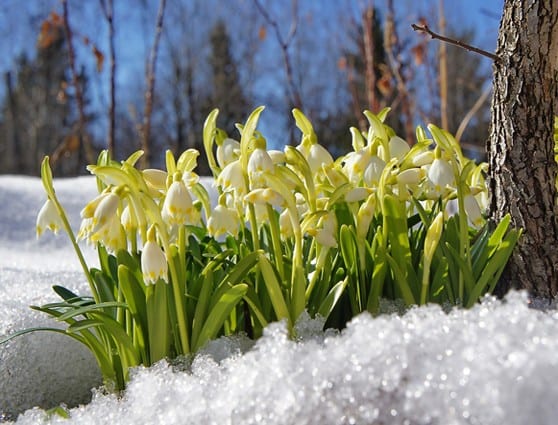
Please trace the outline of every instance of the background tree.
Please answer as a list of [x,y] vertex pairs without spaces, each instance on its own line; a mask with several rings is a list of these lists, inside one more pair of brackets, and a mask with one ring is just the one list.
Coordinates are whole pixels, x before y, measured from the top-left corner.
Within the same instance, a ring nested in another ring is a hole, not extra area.
[[558,111],[558,3],[554,1],[527,2],[520,0],[505,0],[496,53],[499,59],[494,63],[494,89],[490,140],[488,146],[490,172],[490,216],[497,221],[509,212],[515,225],[524,228],[525,232],[505,272],[499,289],[502,293],[511,287],[528,289],[535,295],[550,297],[558,294],[558,215],[556,183],[557,167],[554,158],[553,123]]
[[228,34],[226,25],[224,21],[220,20],[214,25],[210,35],[211,54],[209,60],[212,71],[212,91],[210,99],[209,110],[215,107],[219,109],[218,125],[231,135],[236,135],[235,123],[243,123],[248,115],[251,104],[246,98],[240,80],[236,64],[232,54],[231,40]]
[[[21,56],[17,64],[17,77],[14,85],[10,74],[6,75],[6,94],[2,108],[4,118],[0,127],[0,148],[3,152],[0,168],[1,172],[22,173],[36,175],[39,171],[43,156],[54,154],[72,159],[57,164],[56,172],[60,174],[73,174],[77,168],[78,156],[73,154],[80,148],[77,124],[78,118],[74,93],[69,88],[70,80],[67,44],[60,18],[54,15],[43,23],[37,47],[37,54],[35,60],[29,60],[25,55]],[[78,78],[82,83],[87,81],[82,71]]]

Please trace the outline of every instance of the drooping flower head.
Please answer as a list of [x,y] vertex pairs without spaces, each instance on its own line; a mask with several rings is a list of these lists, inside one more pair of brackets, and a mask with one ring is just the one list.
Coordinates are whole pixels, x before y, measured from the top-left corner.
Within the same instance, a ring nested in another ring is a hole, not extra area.
[[141,267],[143,279],[146,285],[152,284],[156,284],[159,279],[160,279],[168,283],[168,265],[165,254],[159,245],[157,244],[155,234],[155,227],[153,226],[148,230],[147,241],[143,248],[141,256]]
[[49,229],[56,234],[63,225],[60,217],[53,202],[48,198],[41,208],[38,214],[36,222],[36,230],[37,238],[41,236],[45,229]]

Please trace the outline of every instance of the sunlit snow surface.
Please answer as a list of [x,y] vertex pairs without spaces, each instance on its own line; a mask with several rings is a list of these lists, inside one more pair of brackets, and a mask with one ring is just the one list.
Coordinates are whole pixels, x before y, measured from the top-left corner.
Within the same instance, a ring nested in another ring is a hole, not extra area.
[[[513,293],[503,302],[488,299],[470,311],[454,310],[447,314],[437,307],[415,308],[403,315],[386,315],[373,319],[366,315],[359,316],[341,333],[315,331],[316,324],[308,321],[303,324],[303,341],[294,342],[287,339],[284,326],[275,323],[255,345],[240,337],[215,341],[188,366],[187,362],[170,366],[164,361],[151,368],[136,370],[127,390],[119,397],[96,390],[90,403],[91,389],[100,387],[100,378],[94,361],[87,351],[67,337],[42,333],[22,337],[0,348],[0,413],[15,415],[35,405],[48,408],[63,402],[71,406],[86,403],[70,410],[71,419],[66,421],[57,416],[47,417],[45,411],[37,408],[25,412],[17,418],[17,423],[134,424],[540,424],[558,424],[558,314],[554,311],[545,312],[529,309],[524,294]],[[0,177],[0,336],[28,326],[52,325],[50,320],[28,309],[28,305],[56,300],[50,286],[59,283],[83,294],[88,290],[65,236],[34,239],[35,215],[44,200],[40,180],[31,178]],[[56,188],[61,200],[68,207],[74,227],[79,226],[79,211],[96,190],[90,177],[57,181]],[[88,262],[95,263],[95,252],[87,251]]]

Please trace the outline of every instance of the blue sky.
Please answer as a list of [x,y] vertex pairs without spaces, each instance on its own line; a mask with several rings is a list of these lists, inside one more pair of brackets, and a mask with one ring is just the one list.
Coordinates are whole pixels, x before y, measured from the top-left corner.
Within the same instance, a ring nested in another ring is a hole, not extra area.
[[[158,0],[146,0],[150,11],[142,14],[136,6],[140,0],[114,0],[117,25],[117,79],[119,99],[125,102],[141,101],[145,59],[152,40],[153,23]],[[0,0],[0,7],[0,73],[14,67],[14,58],[21,52],[34,53],[37,30],[42,19],[52,10],[60,11],[60,0]],[[486,50],[495,51],[499,22],[504,0],[445,0],[444,4],[448,29],[461,29],[474,28],[476,32],[475,45]],[[373,3],[380,11],[381,17],[385,18],[386,0],[299,0],[300,11],[299,18],[304,25],[304,19],[311,19],[317,30],[324,31],[332,39],[345,37],[343,24],[349,19],[359,19],[359,15],[364,6]],[[399,37],[415,44],[420,36],[411,29],[411,24],[417,22],[420,17],[425,17],[433,30],[437,30],[437,11],[439,0],[394,0]],[[69,0],[75,30],[92,38],[104,52],[108,54],[106,26],[102,17],[98,15],[98,0]],[[100,75],[94,71],[93,64],[89,64],[92,83],[97,87],[93,102],[102,105],[107,105],[108,65]],[[226,18],[236,10],[228,8],[233,4],[251,5],[252,0],[209,0],[216,5],[210,16],[202,16],[201,19],[214,19],[219,16]],[[289,16],[289,0],[260,0],[277,16]],[[202,24],[193,20],[184,23],[186,30],[195,32]],[[269,28],[264,50],[273,50],[273,36]],[[248,29],[235,27],[232,36],[241,39]],[[280,94],[285,88],[281,83],[271,88],[268,83],[266,89]],[[338,59],[333,52],[329,69],[335,68]],[[261,91],[264,84],[261,79],[255,83],[255,92]],[[264,117],[264,121],[275,120],[269,108]],[[280,65],[268,72],[278,75],[283,72]],[[90,53],[82,47],[81,58],[90,57]],[[166,23],[173,25],[171,16],[166,16]],[[484,65],[490,67],[490,60],[485,59]],[[288,25],[284,25],[284,34],[288,33]],[[169,5],[177,0],[168,0]],[[200,57],[206,53],[199,52]]]

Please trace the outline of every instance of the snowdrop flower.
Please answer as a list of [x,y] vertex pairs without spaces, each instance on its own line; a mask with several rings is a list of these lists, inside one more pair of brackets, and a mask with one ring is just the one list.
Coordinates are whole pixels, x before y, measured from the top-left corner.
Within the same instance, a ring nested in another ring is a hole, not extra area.
[[142,175],[148,187],[157,191],[164,191],[166,188],[167,179],[168,175],[167,172],[157,169],[146,169],[142,171]]
[[226,234],[227,233],[235,237],[239,234],[239,225],[240,223],[238,215],[236,211],[220,204],[215,207],[208,220],[207,225],[209,234],[215,238]]
[[284,209],[279,216],[279,224],[281,237],[286,240],[294,236],[294,232],[293,225],[291,220],[291,216],[288,209]]
[[389,157],[388,159],[383,145],[378,146],[378,155],[387,161],[394,158],[398,159],[400,163],[405,156],[410,150],[410,146],[408,144],[405,140],[398,136],[394,136],[388,141]]
[[118,195],[112,192],[103,197],[98,204],[93,215],[92,223],[94,232],[99,231],[103,227],[116,215],[118,207],[120,203],[120,199]]
[[321,171],[323,165],[328,166],[333,163],[333,159],[330,153],[324,147],[317,143],[311,145],[308,152],[308,156],[306,158],[310,167],[311,173],[315,174]]
[[365,238],[368,232],[371,223],[375,213],[376,207],[376,194],[371,194],[367,199],[360,207],[357,216],[357,235],[361,238]]
[[402,161],[404,157],[410,150],[410,146],[405,140],[398,136],[393,136],[389,142],[389,146],[391,158],[396,158],[400,161]]
[[365,199],[370,195],[371,191],[371,189],[363,187],[358,187],[350,190],[345,196],[345,201],[348,202],[359,202]]
[[246,193],[246,187],[241,164],[239,160],[235,160],[227,165],[221,172],[217,178],[217,184],[221,187],[223,191],[227,192],[231,191],[235,191],[240,194]]
[[472,194],[468,194],[464,196],[464,206],[469,222],[474,228],[478,229],[483,226],[484,220],[481,211],[480,207],[475,198]]
[[190,194],[183,181],[179,180],[177,181],[173,181],[168,190],[161,210],[162,217],[169,225],[184,225],[188,223],[191,223],[195,213],[192,199]]
[[254,204],[269,204],[275,207],[280,207],[284,208],[286,206],[284,198],[276,191],[270,188],[266,188],[264,189],[261,188],[253,190],[244,197],[245,201]]
[[323,169],[330,184],[335,188],[340,186],[347,182],[347,177],[340,171],[332,165],[328,166],[324,166]]
[[240,151],[240,143],[232,138],[225,138],[221,144],[217,146],[216,155],[218,164],[222,169],[232,162],[238,159]]
[[433,257],[441,236],[443,228],[444,218],[443,212],[439,212],[431,224],[427,231],[424,244],[424,256],[426,261],[430,264]]
[[145,285],[156,284],[159,278],[168,283],[168,265],[166,261],[166,258],[161,248],[154,241],[148,241],[143,248],[141,256],[141,265],[143,278]]
[[37,238],[41,236],[45,229],[49,229],[56,235],[58,231],[61,227],[62,229],[63,224],[54,204],[49,198],[41,208],[38,214],[36,222],[36,230]]
[[265,186],[265,179],[264,175],[268,172],[273,172],[274,165],[272,160],[270,156],[266,150],[262,148],[256,148],[252,153],[249,158],[247,166],[247,170],[250,181],[251,188],[256,188]]
[[372,156],[364,172],[363,179],[366,186],[370,187],[374,187],[378,185],[381,176],[386,165],[386,164],[382,159],[377,156]]
[[279,150],[269,150],[268,153],[269,155],[272,160],[273,164],[277,165],[278,164],[284,164],[286,161],[286,157],[284,152]]
[[360,150],[356,152],[351,152],[345,156],[344,165],[344,170],[347,176],[352,183],[357,184],[359,183],[365,170],[368,166],[371,160],[371,155],[368,149],[366,148]]
[[123,227],[127,233],[131,233],[135,231],[137,227],[137,226],[133,217],[132,216],[129,205],[126,205],[121,214],[120,219],[121,223]]
[[91,238],[93,242],[99,241],[106,247],[109,252],[115,253],[122,249],[126,249],[127,243],[125,231],[118,216],[114,215],[106,226],[103,227],[95,234]]
[[412,165],[416,167],[420,167],[431,164],[434,161],[435,157],[434,153],[432,150],[428,150],[417,154],[413,156],[412,161]]
[[449,186],[455,186],[455,179],[452,166],[449,162],[445,160],[440,158],[436,158],[432,163],[428,171],[428,176],[429,180],[433,183],[435,193],[441,194]]
[[80,215],[82,219],[88,219],[93,217],[99,203],[108,195],[108,191],[104,191],[98,195],[92,200],[86,204],[84,208],[81,210]]
[[408,185],[416,184],[420,183],[420,182],[424,175],[424,171],[419,168],[411,168],[400,172],[397,176],[397,182]]
[[334,214],[330,212],[326,215],[320,219],[318,226],[322,226],[320,227],[307,230],[307,233],[314,237],[317,243],[325,247],[337,247],[337,242],[335,236],[337,229],[337,221]]

